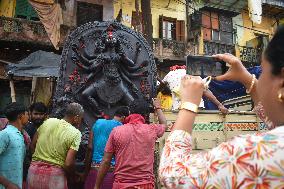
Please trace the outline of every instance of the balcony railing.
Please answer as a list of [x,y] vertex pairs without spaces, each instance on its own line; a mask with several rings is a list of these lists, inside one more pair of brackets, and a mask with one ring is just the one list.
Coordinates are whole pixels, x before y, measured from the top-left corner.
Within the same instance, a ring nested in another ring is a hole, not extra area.
[[[34,44],[39,44],[48,46],[52,46],[52,45],[44,28],[43,24],[39,21],[35,21],[17,18],[0,17],[0,40],[5,41],[30,42]],[[61,37],[60,44],[62,45],[65,38],[70,28],[66,27],[67,26],[62,26],[61,29],[60,34],[61,32]]]
[[174,41],[175,40],[157,39],[157,38],[153,40],[153,49],[155,57],[156,57],[159,59],[175,59],[179,60],[180,59],[184,59],[186,49],[186,45],[184,42]]
[[223,44],[218,42],[204,41],[204,54],[206,55],[210,55],[224,53],[228,53],[235,54],[235,46],[232,44]]
[[[185,42],[181,42],[172,40],[158,39],[154,39],[153,45],[153,49],[155,57],[159,59],[181,60],[184,60],[184,57],[188,54],[199,54],[197,49],[195,49],[199,46],[192,43],[186,44]],[[210,55],[221,53],[228,53],[235,54],[235,45],[233,44],[224,44],[216,42],[205,41],[203,42],[204,48],[204,52],[201,54]]]
[[14,18],[0,17],[0,36],[1,40],[14,41],[26,41],[42,43],[49,43],[49,40],[44,28],[44,26],[38,21],[34,21],[16,18]]
[[260,63],[261,56],[262,52],[262,49],[258,48],[255,48],[243,46],[239,46],[240,56],[240,60],[244,63],[246,67],[250,67],[252,66],[259,65]]

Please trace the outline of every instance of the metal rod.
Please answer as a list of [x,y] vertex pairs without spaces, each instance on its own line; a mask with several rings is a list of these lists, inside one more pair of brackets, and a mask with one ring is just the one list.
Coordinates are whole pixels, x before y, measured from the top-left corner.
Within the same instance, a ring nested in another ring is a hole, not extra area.
[[0,58],[0,62],[4,63],[5,64],[11,64],[13,63],[8,61],[2,60]]

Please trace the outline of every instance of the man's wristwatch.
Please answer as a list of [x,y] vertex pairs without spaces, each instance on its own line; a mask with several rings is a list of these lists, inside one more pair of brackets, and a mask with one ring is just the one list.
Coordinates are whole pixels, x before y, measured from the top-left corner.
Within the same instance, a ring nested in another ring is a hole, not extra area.
[[182,102],[181,107],[180,105],[180,110],[183,109],[196,113],[198,112],[198,106],[197,105],[190,102]]

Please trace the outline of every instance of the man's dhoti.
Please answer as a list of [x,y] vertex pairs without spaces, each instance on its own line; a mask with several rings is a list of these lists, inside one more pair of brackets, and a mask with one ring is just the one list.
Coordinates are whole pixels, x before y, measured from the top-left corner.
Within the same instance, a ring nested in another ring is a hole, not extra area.
[[68,189],[67,184],[67,180],[63,169],[59,166],[54,165],[42,162],[34,161],[33,161],[30,166],[28,173],[27,184],[27,189]]

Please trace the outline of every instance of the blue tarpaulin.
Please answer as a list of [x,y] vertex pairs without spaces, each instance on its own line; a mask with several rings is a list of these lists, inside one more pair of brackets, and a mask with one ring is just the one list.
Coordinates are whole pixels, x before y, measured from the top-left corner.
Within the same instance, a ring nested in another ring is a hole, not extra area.
[[[222,102],[226,100],[243,96],[247,95],[245,87],[240,83],[239,82],[225,81],[218,81],[212,80],[214,81],[211,81],[209,88],[219,101]],[[256,66],[254,67],[248,68],[248,71],[251,73],[256,75],[256,78],[260,78],[259,77],[261,73],[261,69],[260,66]],[[205,109],[210,110],[216,110],[218,109],[216,105],[210,101],[204,98],[205,108]]]

